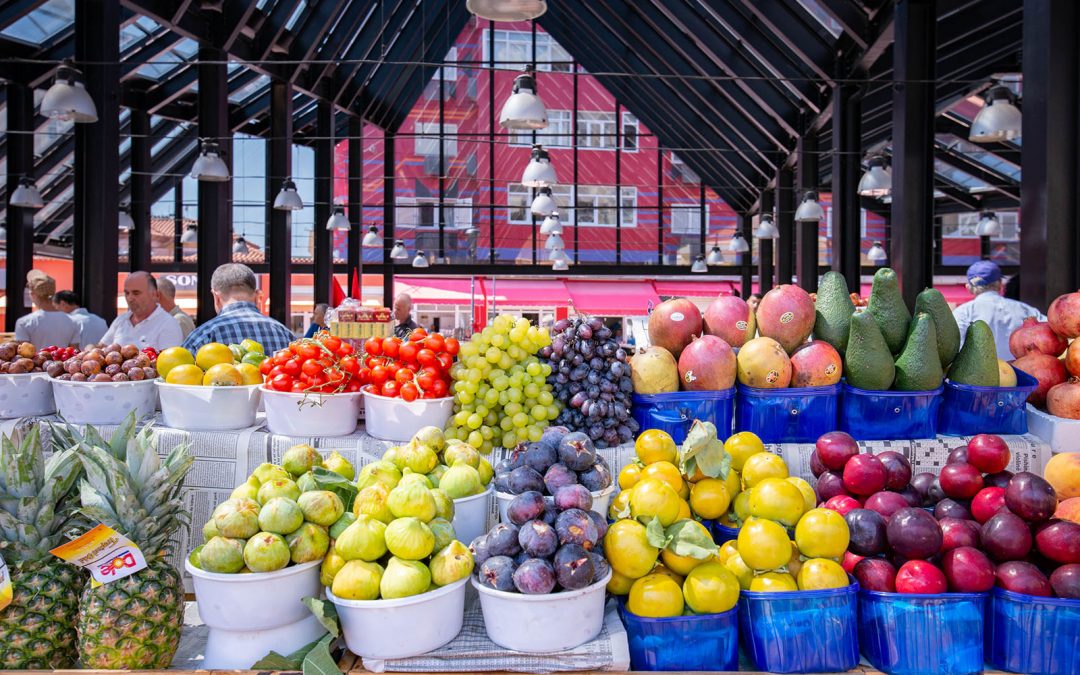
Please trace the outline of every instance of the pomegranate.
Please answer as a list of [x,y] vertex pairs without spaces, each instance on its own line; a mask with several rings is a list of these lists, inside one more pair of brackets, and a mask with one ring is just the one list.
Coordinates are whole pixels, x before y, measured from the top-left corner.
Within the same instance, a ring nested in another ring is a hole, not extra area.
[[744,299],[738,296],[728,295],[715,298],[706,309],[703,317],[705,333],[722,338],[732,347],[739,348],[747,341],[753,338],[756,332],[756,319],[754,313]]
[[816,387],[833,385],[840,381],[843,369],[842,360],[836,349],[826,342],[822,341],[812,341],[796,348],[790,357],[792,370],[791,387]]
[[1046,411],[1052,415],[1072,420],[1080,420],[1080,380],[1075,378],[1054,386],[1046,394]]
[[774,339],[790,354],[810,336],[815,322],[815,307],[813,301],[805,290],[797,286],[785,284],[772,289],[762,298],[756,311],[756,317],[760,334]]
[[1074,377],[1080,378],[1080,340],[1074,340],[1069,346],[1066,352],[1065,361],[1066,370]]
[[674,298],[660,303],[654,308],[648,319],[648,333],[651,344],[667,349],[675,359],[679,358],[683,350],[691,341],[693,337],[702,333],[702,319],[700,311],[694,303],[685,298]]
[[691,391],[716,391],[728,389],[734,386],[736,371],[736,356],[730,345],[722,338],[712,335],[703,335],[692,340],[679,357],[678,364],[679,377],[683,389]]
[[1029,396],[1027,400],[1034,405],[1041,407],[1045,404],[1047,395],[1051,388],[1066,381],[1066,372],[1064,362],[1055,357],[1039,353],[1030,353],[1012,362],[1014,367],[1025,372],[1038,380],[1038,386]]
[[1080,337],[1080,291],[1058,296],[1050,306],[1047,313],[1048,322],[1055,333],[1065,338],[1071,339]]
[[1029,317],[1009,336],[1009,348],[1014,357],[1019,358],[1029,353],[1036,352],[1056,357],[1060,356],[1068,346],[1068,341],[1056,334],[1048,322],[1038,322],[1034,317]]

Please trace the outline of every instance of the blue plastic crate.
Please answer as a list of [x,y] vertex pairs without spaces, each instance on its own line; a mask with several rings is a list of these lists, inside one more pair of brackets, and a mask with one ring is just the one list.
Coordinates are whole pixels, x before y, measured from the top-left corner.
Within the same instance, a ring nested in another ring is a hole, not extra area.
[[848,433],[858,440],[903,440],[933,438],[937,435],[937,424],[944,387],[924,392],[872,391],[855,388],[844,382],[842,386],[840,404],[839,429]]
[[632,398],[632,414],[642,430],[651,429],[659,429],[670,434],[677,445],[682,443],[695,419],[714,424],[721,439],[726,439],[731,433],[733,423],[735,388],[718,391],[689,391],[647,395],[643,394],[634,394]]
[[998,669],[1037,675],[1080,675],[1080,600],[1032,596],[994,588],[988,596],[985,619],[985,657],[987,662]]
[[627,631],[632,671],[738,671],[738,606],[724,613],[663,618],[641,617],[626,610],[624,598],[619,599],[620,616]]
[[945,435],[967,436],[984,433],[1020,435],[1028,432],[1026,405],[1027,396],[1038,386],[1038,381],[1026,373],[1014,368],[1017,376],[1017,387],[987,387],[959,384],[946,380],[938,424],[938,433]]
[[859,641],[864,655],[874,667],[886,673],[951,675],[981,672],[983,668],[984,610],[987,593],[905,594],[862,590],[859,594]]
[[740,643],[758,670],[780,673],[840,672],[852,669],[859,663],[857,620],[857,604],[858,584],[853,579],[848,587],[838,589],[786,592],[741,592],[738,606]]
[[718,520],[710,521],[710,528],[714,541],[718,546],[730,541],[737,540],[739,532],[739,528],[728,527],[724,525]]
[[736,409],[736,431],[751,431],[765,443],[812,443],[825,433],[836,430],[838,422],[838,403],[840,384],[818,387],[771,389],[756,388],[738,384],[737,388]]

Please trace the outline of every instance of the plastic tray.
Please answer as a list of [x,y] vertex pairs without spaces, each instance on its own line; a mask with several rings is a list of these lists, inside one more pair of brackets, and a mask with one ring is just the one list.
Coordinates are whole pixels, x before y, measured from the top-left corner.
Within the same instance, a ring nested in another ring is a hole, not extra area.
[[1017,377],[1017,387],[984,387],[945,382],[938,424],[938,433],[943,435],[966,436],[984,433],[1021,435],[1028,432],[1026,405],[1027,396],[1037,387],[1038,381],[1027,373],[1014,369]]
[[840,672],[854,668],[859,662],[859,648],[857,622],[857,595],[860,588],[852,578],[850,586],[838,589],[786,592],[761,592],[741,591],[738,605],[740,643],[759,670],[781,673]]
[[997,669],[1040,675],[1080,675],[1080,600],[1031,596],[994,588],[988,596],[985,619],[985,657],[987,662]]
[[1080,452],[1080,420],[1075,420],[1058,417],[1036,408],[1028,403],[1026,409],[1029,432],[1040,438],[1048,444],[1054,454],[1066,452]]
[[262,398],[266,413],[266,422],[271,434],[295,437],[323,437],[344,436],[352,434],[357,428],[360,409],[363,403],[363,396],[360,392],[328,394],[314,393],[305,394],[273,391],[263,385]]
[[627,632],[632,670],[638,671],[738,671],[738,606],[724,613],[660,618],[641,617],[626,610],[625,599],[619,598],[619,613]]
[[693,391],[646,395],[634,394],[632,398],[632,414],[642,430],[651,429],[659,429],[670,434],[677,445],[682,443],[695,419],[715,424],[719,438],[727,438],[731,433],[733,424],[735,387],[726,390],[716,391]]
[[858,440],[903,440],[933,438],[937,435],[938,412],[944,387],[924,392],[872,391],[855,388],[844,382],[840,402],[839,429],[848,433]]
[[981,672],[983,668],[984,609],[987,593],[904,594],[863,590],[859,595],[859,641],[864,655],[874,667],[887,673],[914,674],[953,674]]
[[813,443],[823,434],[837,429],[838,400],[840,389],[840,384],[820,387],[769,389],[756,388],[738,384],[737,389],[735,431],[751,431],[765,443]]

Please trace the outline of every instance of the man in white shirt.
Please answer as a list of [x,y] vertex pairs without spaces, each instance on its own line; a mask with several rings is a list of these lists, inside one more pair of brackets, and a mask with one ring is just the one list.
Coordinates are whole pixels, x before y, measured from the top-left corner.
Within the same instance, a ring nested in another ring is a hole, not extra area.
[[158,304],[157,284],[153,276],[144,271],[136,271],[129,275],[124,284],[124,294],[129,310],[116,319],[102,338],[104,344],[133,344],[140,349],[151,347],[159,351],[171,347],[180,345],[183,339],[180,326],[175,319]]
[[79,344],[82,349],[90,345],[100,343],[102,337],[108,329],[108,324],[100,316],[91,313],[85,308],[81,306],[81,301],[78,295],[70,290],[56,292],[53,299],[58,309],[64,312],[79,326],[80,332]]
[[967,288],[976,298],[954,309],[954,316],[960,329],[962,341],[966,336],[967,327],[978,319],[988,323],[994,336],[998,359],[1010,360],[1014,358],[1009,348],[1009,336],[1029,317],[1034,317],[1041,321],[1047,321],[1046,317],[1036,308],[1019,301],[1006,298],[1001,295],[1003,286],[1001,270],[996,263],[988,260],[981,260],[971,265],[967,272]]
[[[29,342],[39,349],[50,346],[66,347],[79,345],[79,329],[76,323],[63,312],[58,310],[51,299],[55,292],[55,280],[40,270],[28,271],[27,278],[27,287],[36,310],[17,319],[15,329],[15,340],[22,342]],[[9,294],[9,300],[17,297],[22,302],[22,294]]]

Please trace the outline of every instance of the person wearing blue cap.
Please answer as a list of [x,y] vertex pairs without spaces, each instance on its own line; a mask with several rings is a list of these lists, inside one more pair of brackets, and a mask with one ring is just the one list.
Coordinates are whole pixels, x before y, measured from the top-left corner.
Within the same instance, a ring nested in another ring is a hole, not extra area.
[[967,289],[974,295],[974,299],[956,308],[953,314],[960,329],[962,340],[966,335],[967,327],[976,320],[984,320],[989,326],[994,336],[998,359],[1009,360],[1014,358],[1009,349],[1009,336],[1029,317],[1034,317],[1041,321],[1046,321],[1046,317],[1037,309],[1020,301],[1002,297],[1003,282],[1001,269],[997,264],[989,260],[981,260],[972,264],[967,271]]

